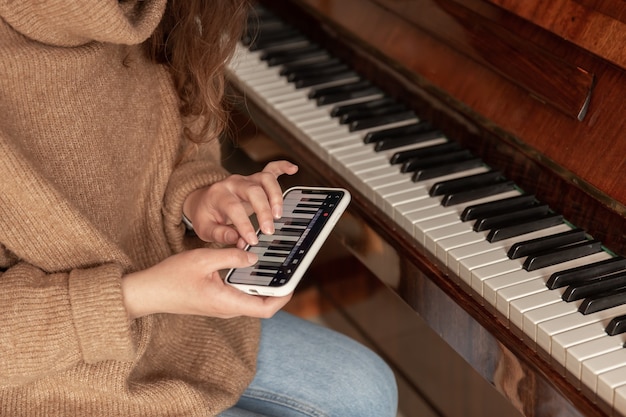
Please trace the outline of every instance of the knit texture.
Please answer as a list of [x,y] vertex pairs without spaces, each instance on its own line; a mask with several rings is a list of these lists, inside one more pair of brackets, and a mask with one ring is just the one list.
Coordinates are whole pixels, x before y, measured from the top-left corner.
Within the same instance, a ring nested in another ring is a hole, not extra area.
[[122,302],[121,277],[126,273],[149,267],[170,255],[191,246],[181,224],[182,204],[189,191],[214,183],[227,175],[220,165],[217,141],[189,149],[183,135],[178,98],[166,69],[146,59],[141,45],[158,25],[165,7],[165,0],[0,0],[0,416],[211,416],[232,405],[253,377],[260,329],[258,320],[245,318],[225,320],[186,316],[157,315],[130,322]]

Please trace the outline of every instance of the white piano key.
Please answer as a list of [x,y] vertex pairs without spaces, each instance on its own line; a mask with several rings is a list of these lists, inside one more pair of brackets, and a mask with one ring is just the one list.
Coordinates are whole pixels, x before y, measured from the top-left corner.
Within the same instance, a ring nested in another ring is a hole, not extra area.
[[567,350],[574,346],[603,337],[607,336],[605,329],[605,323],[601,322],[596,322],[591,324],[556,334],[552,337],[550,355],[551,362],[560,373],[565,377],[566,373]]
[[[585,361],[582,365],[582,386],[591,393],[595,393],[598,398],[611,405],[613,404],[613,391],[619,386],[626,384],[626,349],[622,348],[600,356]],[[617,342],[625,343],[623,338],[617,338]]]
[[582,343],[577,344],[567,349],[565,367],[566,365],[568,380],[577,387],[580,388],[582,383],[582,374],[583,364],[587,361],[593,358],[602,356],[614,351],[623,350],[623,341],[621,337],[610,336],[606,335],[605,337],[596,338]]
[[259,241],[266,242],[271,242],[275,240],[291,241],[295,242],[298,241],[299,237],[292,236],[288,236],[270,235],[261,234],[259,237]]
[[537,329],[540,324],[546,321],[554,319],[572,313],[577,312],[580,302],[567,303],[563,302],[546,305],[529,311],[523,316],[523,332],[532,346],[537,340]]
[[626,415],[626,385],[623,385],[616,388],[614,392],[614,396],[613,411],[615,415],[623,416]]
[[[626,306],[620,306],[604,310],[594,313],[585,315],[577,311],[573,313],[560,317],[556,319],[547,321],[540,324],[537,329],[537,346],[547,353],[551,355],[554,337],[558,334],[574,330],[581,327],[585,327],[597,323],[601,323],[606,327],[611,319],[616,316],[626,314]],[[559,291],[549,291],[555,293]]]
[[[480,242],[485,242],[487,237],[488,231],[474,232],[472,229],[470,232],[444,238],[437,241],[436,256],[439,259],[456,274],[458,268],[450,268],[449,255],[451,251],[458,248],[476,244]],[[473,224],[467,224],[471,227]]]
[[508,260],[505,248],[496,248],[496,249],[487,251],[473,256],[467,257],[461,260],[460,261],[458,267],[458,275],[467,285],[471,287],[472,273],[475,269],[481,268]]
[[509,259],[508,258],[503,261],[490,264],[472,269],[470,273],[470,280],[472,289],[479,295],[482,297],[484,292],[484,282],[489,279],[519,270],[522,270],[524,259]]
[[[256,275],[249,275],[252,269],[249,270],[246,269],[242,270],[237,270],[233,273],[231,277],[231,281],[236,282],[244,284],[269,285],[273,278],[272,276]],[[275,271],[263,270],[259,271],[264,272],[272,273]]]
[[457,225],[459,224],[459,215],[457,211],[453,209],[446,214],[441,215],[434,218],[414,223],[414,228],[416,231],[415,235],[416,239],[434,255],[435,254],[434,245],[427,245],[426,241],[428,233],[436,231],[443,227]]
[[617,410],[619,414],[611,414],[617,416],[624,416],[623,410],[619,411],[616,407],[617,400],[616,393],[620,387],[626,387],[626,366],[622,366],[606,372],[600,375],[598,379],[598,383],[596,395],[596,400],[601,409],[608,413],[612,413]]
[[[506,287],[497,292],[496,297],[496,302],[495,306],[497,311],[503,315],[506,319],[510,319],[510,306],[515,300],[535,294],[544,290],[545,288],[545,281],[540,277],[522,282],[518,284]],[[523,316],[522,321],[518,327],[523,330]]]
[[[432,253],[441,261],[445,263],[445,255],[441,258],[442,252],[442,247],[438,244],[444,240],[447,241],[451,238],[458,237],[467,233],[473,233],[477,239],[485,239],[485,235],[480,235],[472,230],[472,223],[458,221],[453,224],[440,227],[430,231],[425,234],[424,244],[430,253]],[[445,249],[442,254],[445,254]]]
[[515,326],[522,331],[523,325],[524,317],[529,311],[562,301],[561,298],[563,291],[561,290],[549,290],[545,285],[545,281],[542,279],[532,280],[532,284],[536,285],[537,292],[527,296],[514,299],[509,306],[509,322],[511,326]]

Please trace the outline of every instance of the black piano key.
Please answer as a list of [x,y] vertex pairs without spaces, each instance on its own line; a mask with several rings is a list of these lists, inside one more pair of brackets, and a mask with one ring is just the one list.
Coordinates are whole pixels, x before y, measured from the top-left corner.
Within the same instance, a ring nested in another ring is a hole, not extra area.
[[318,209],[307,208],[303,208],[299,209],[297,208],[292,211],[293,214],[314,214],[316,213]]
[[316,99],[316,103],[318,106],[322,106],[360,98],[368,97],[381,94],[381,92],[378,88],[374,87],[369,87],[364,89],[344,92],[340,92],[323,96]]
[[468,221],[483,217],[509,212],[514,210],[537,205],[538,203],[534,195],[524,194],[523,195],[495,201],[469,206],[465,208],[460,217],[462,221]]
[[600,276],[613,273],[622,270],[626,269],[626,258],[620,257],[614,257],[609,259],[593,263],[588,265],[584,265],[553,273],[548,280],[546,285],[547,285],[549,289],[557,289],[577,282],[581,282],[594,279]]
[[334,86],[314,88],[308,93],[308,98],[313,99],[318,99],[322,98],[326,96],[332,96],[338,94],[349,93],[362,90],[371,88],[372,86],[370,82],[366,80],[360,80],[352,83]]
[[300,61],[298,62],[283,65],[279,73],[280,75],[285,77],[289,82],[295,82],[320,75],[334,74],[338,72],[342,72],[347,70],[350,68],[345,64],[336,59],[321,59],[321,60],[309,63]]
[[564,223],[563,216],[558,214],[549,214],[545,216],[527,221],[522,221],[519,223],[514,225],[503,227],[499,227],[491,229],[487,237],[487,241],[492,242],[496,242],[544,229]]
[[349,131],[352,132],[368,129],[393,123],[395,123],[412,119],[418,118],[412,110],[406,110],[379,116],[358,120],[356,120],[349,124]]
[[435,145],[427,146],[415,149],[411,149],[394,153],[390,159],[390,164],[398,164],[403,163],[413,158],[422,158],[440,154],[444,154],[454,152],[462,149],[459,143],[454,141],[449,141]]
[[578,310],[583,314],[589,314],[626,304],[626,287],[623,287],[617,290],[614,290],[609,293],[584,299]]
[[567,245],[585,240],[586,234],[584,230],[580,229],[573,229],[568,231],[556,234],[516,243],[511,246],[507,254],[510,259],[515,259],[530,255],[530,254],[556,247]]
[[330,67],[342,63],[339,59],[332,57],[326,53],[326,54],[321,56],[318,60],[313,61],[309,60],[298,61],[286,63],[282,65],[279,71],[279,75],[289,78],[292,74],[304,72],[314,72],[319,69]]
[[601,242],[596,240],[592,240],[546,251],[539,254],[535,254],[528,256],[523,265],[524,270],[530,271],[542,268],[575,259],[595,253],[601,252],[602,248]]
[[294,38],[302,39],[301,34],[298,30],[277,20],[273,20],[266,22],[252,30],[248,31],[241,39],[242,43],[251,51],[257,51],[281,45],[287,42],[293,42]]
[[491,170],[487,172],[439,182],[436,182],[429,190],[429,194],[431,197],[448,194],[450,193],[467,190],[470,188],[475,188],[500,182],[505,180],[501,172]]
[[292,34],[279,33],[274,36],[262,36],[254,40],[248,48],[252,51],[267,51],[292,48],[292,47],[308,43],[307,39],[303,36],[296,32]]
[[542,217],[549,212],[549,208],[547,204],[541,204],[515,210],[484,217],[477,218],[472,230],[478,232],[495,228],[505,227],[519,223],[520,220],[538,218]]
[[409,145],[412,145],[425,142],[434,139],[443,137],[441,131],[434,129],[433,130],[401,136],[386,138],[377,141],[374,146],[374,152],[380,152]]
[[445,195],[441,203],[445,207],[465,203],[487,197],[492,196],[506,192],[515,190],[515,183],[512,181],[504,181],[499,183],[470,190],[457,192]]
[[417,182],[430,179],[468,170],[473,168],[477,168],[483,166],[483,161],[479,158],[472,158],[467,160],[446,164],[441,166],[429,168],[425,168],[414,172],[412,176],[412,181]]
[[277,269],[275,269],[275,270],[271,272],[257,271],[251,271],[249,274],[253,276],[270,277],[274,277],[276,274]]
[[268,250],[285,251],[289,251],[294,247],[293,242],[282,243],[273,241],[262,241],[253,246],[261,248],[265,248]]
[[626,315],[622,315],[613,318],[607,326],[605,330],[609,336],[614,336],[626,332]]
[[286,258],[285,257],[285,251],[280,252],[269,250],[263,253],[264,258],[265,257],[272,257],[282,259]]
[[289,232],[302,234],[304,229],[303,227],[296,228],[294,227],[285,226],[280,229],[280,233],[282,234],[284,232]]
[[465,149],[460,150],[447,153],[441,153],[425,157],[417,158],[412,158],[404,162],[400,168],[400,172],[404,173],[416,171],[421,169],[441,166],[447,163],[458,162],[467,160],[473,158],[473,156],[469,150]]
[[291,251],[293,247],[293,244],[289,245],[285,244],[270,244],[272,245],[268,245],[267,248],[268,250],[287,251]]
[[281,267],[282,263],[283,262],[275,262],[267,261],[263,260],[265,261],[260,261],[255,264],[254,268],[258,270],[277,270]]
[[280,240],[280,238],[277,238],[270,241],[263,242],[259,242],[256,246],[260,246],[263,244],[268,244],[268,247],[287,247],[291,248],[295,245],[293,241],[285,240]]
[[305,208],[318,208],[322,205],[318,202],[299,202],[296,206],[296,207]]
[[617,273],[619,274],[606,275],[590,282],[574,284],[567,287],[562,296],[562,299],[567,302],[570,302],[607,293],[609,292],[626,286],[626,273]]
[[339,105],[335,105],[330,111],[331,117],[340,117],[351,112],[355,111],[371,109],[396,103],[396,101],[390,97],[382,97],[366,101],[355,103]]
[[283,237],[281,236],[292,237],[298,237],[302,235],[302,231],[301,230],[289,231],[285,229],[281,229],[280,232],[278,232],[276,233],[277,237]]
[[403,111],[407,108],[399,103],[394,102],[375,107],[363,108],[358,108],[345,113],[339,117],[339,124],[350,124],[356,121],[398,113]]
[[285,217],[281,217],[280,222],[288,225],[301,226],[306,226],[309,224],[309,220],[305,219],[296,218],[289,216],[283,216]]
[[311,77],[294,82],[293,84],[297,89],[311,87],[344,80],[349,80],[357,78],[358,74],[352,71],[345,71],[332,74],[328,74],[320,75],[315,77]]
[[272,50],[268,50],[261,55],[261,60],[265,61],[269,67],[282,65],[286,63],[298,61],[316,56],[321,56],[327,53],[316,45],[312,44],[293,49],[289,48],[279,48]]
[[396,137],[401,137],[413,134],[419,134],[435,130],[431,125],[431,124],[425,121],[419,121],[417,122],[395,127],[368,132],[364,137],[364,143],[367,144],[376,142],[385,139]]

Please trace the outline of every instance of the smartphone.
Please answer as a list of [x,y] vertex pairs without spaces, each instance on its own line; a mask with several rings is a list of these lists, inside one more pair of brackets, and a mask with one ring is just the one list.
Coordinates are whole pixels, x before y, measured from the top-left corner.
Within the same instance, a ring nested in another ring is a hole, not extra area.
[[259,261],[251,267],[230,269],[225,278],[225,282],[249,294],[268,296],[284,296],[293,291],[335,225],[349,204],[351,196],[347,190],[340,188],[300,187],[289,188],[283,195],[283,217],[274,221],[275,231],[274,235],[267,235],[257,230],[259,243],[253,246],[249,245],[245,249],[259,255]]

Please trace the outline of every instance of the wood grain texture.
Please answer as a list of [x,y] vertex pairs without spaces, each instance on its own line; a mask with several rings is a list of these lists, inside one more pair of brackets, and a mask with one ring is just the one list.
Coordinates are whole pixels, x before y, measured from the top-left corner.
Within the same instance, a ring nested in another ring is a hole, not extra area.
[[[621,173],[626,171],[626,118],[621,116],[622,91],[626,91],[626,73],[610,63],[488,2],[476,0],[463,1],[463,7],[493,23],[500,30],[507,30],[511,36],[550,53],[553,57],[585,69],[595,75],[595,85],[587,114],[582,122],[543,102],[523,88],[467,54],[463,47],[472,24],[456,25],[445,9],[455,7],[453,0],[415,0],[411,1],[383,0],[297,0],[285,3],[270,0],[266,3],[279,3],[277,11],[296,21],[299,28],[350,63],[366,77],[400,100],[406,102],[425,118],[431,120],[452,137],[474,150],[490,164],[558,210],[579,227],[583,227],[613,250],[620,253],[626,252],[626,187]],[[424,30],[419,22],[430,18],[437,23]],[[460,39],[453,48],[452,39]],[[480,41],[488,44],[490,39]]]
[[548,2],[534,1],[500,0],[487,0],[532,22],[572,43],[592,52],[623,68],[626,68],[626,52],[622,46],[626,40],[626,4],[620,0],[552,0]]

